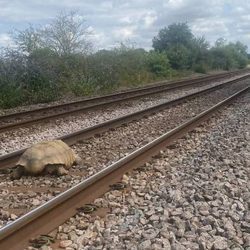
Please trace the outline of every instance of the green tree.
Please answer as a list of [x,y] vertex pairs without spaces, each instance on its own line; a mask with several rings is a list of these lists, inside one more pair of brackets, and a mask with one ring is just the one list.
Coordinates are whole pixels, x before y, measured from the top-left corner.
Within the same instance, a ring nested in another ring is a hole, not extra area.
[[217,40],[214,47],[210,50],[211,63],[212,68],[219,69],[229,70],[231,69],[242,68],[246,67],[248,59],[247,58],[247,46],[246,46],[239,42],[233,43],[226,43],[225,40],[220,38],[219,41]]
[[215,42],[215,47],[218,48],[225,47],[227,42],[226,39],[225,39],[222,37],[218,38]]
[[170,65],[171,63],[172,68],[179,70],[189,69],[191,66],[191,50],[182,45],[177,45],[173,46],[166,52],[169,59]]
[[41,35],[39,29],[34,28],[30,23],[29,27],[23,30],[15,30],[12,35],[13,35],[13,39],[16,44],[20,50],[21,51],[25,53],[31,53],[37,49],[38,49],[42,47],[41,43]]
[[169,50],[175,46],[179,46],[190,47],[192,43],[193,35],[187,23],[174,23],[160,30],[157,36],[153,38],[153,47],[156,51],[160,51],[160,52]]
[[192,42],[190,57],[190,64],[194,71],[200,73],[205,73],[208,67],[209,63],[209,52],[208,47],[209,49],[209,44],[204,37],[195,37]]
[[42,43],[44,47],[48,47],[56,52],[60,55],[67,55],[80,53],[83,54],[89,53],[91,50],[92,44],[89,39],[91,33],[89,30],[85,20],[76,12],[72,11],[68,13],[62,12],[48,25],[43,29],[41,29],[41,33]]
[[195,39],[187,23],[174,23],[160,30],[157,36],[153,38],[153,48],[157,51],[162,52],[166,52],[170,63],[171,67],[175,69],[187,69],[191,68],[194,63],[195,58],[192,58],[192,50],[194,47],[194,43]]
[[242,68],[246,67],[248,59],[247,52],[247,46],[238,41],[235,43],[229,43],[227,47],[228,47],[228,51],[229,49],[231,53],[231,56],[235,62],[237,68]]
[[[20,31],[17,30],[12,34],[17,46],[11,52],[5,53],[4,65],[0,70],[2,75],[7,75],[9,79],[12,78],[15,83],[25,97],[27,103],[49,101],[58,98],[65,93],[71,91],[72,89],[76,92],[74,88],[78,84],[82,86],[86,81],[86,56],[90,53],[92,44],[89,39],[90,33],[84,19],[76,12],[61,12],[57,17],[44,27],[34,28],[31,24],[27,29]],[[5,81],[3,76],[0,81]],[[19,63],[14,62],[18,59]],[[6,82],[11,83],[8,79]]]
[[62,12],[54,19],[48,24],[44,27],[39,28],[35,28],[31,25],[26,29],[22,31],[16,30],[13,35],[14,40],[19,48],[24,52],[30,53],[35,50],[41,48],[43,49],[48,48],[56,53],[61,56],[66,56],[72,54],[86,54],[90,52],[92,47],[92,44],[89,38],[91,34],[85,21],[79,13],[71,11],[72,12]]

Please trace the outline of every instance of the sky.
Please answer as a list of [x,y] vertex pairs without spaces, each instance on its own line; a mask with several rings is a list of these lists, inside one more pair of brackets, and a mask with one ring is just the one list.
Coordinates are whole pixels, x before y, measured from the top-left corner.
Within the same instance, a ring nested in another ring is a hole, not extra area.
[[205,36],[212,46],[218,37],[222,37],[229,41],[234,42],[238,40],[248,46],[248,51],[250,51],[250,0],[123,0],[105,0],[101,1],[95,0],[42,0],[0,0],[0,46],[12,46],[13,44],[10,34],[14,29],[21,30],[27,28],[31,23],[35,26],[44,25],[48,23],[61,11],[78,11],[81,16],[85,19],[89,29],[92,33],[91,39],[96,49],[111,48],[120,42],[131,43],[137,47],[141,47],[149,50],[152,46],[152,38],[157,35],[159,30],[175,22],[187,22],[195,36]]

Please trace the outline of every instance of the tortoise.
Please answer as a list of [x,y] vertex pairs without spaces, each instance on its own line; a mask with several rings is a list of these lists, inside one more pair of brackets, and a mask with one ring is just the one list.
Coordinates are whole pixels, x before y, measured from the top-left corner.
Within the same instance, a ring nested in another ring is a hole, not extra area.
[[12,174],[12,178],[16,179],[20,178],[23,174],[38,175],[42,173],[47,173],[51,174],[64,175],[68,173],[68,169],[79,162],[80,160],[79,158],[67,144],[60,140],[55,140],[51,141],[46,141],[38,143],[32,146],[25,151],[21,156],[19,160],[15,165],[15,169]]

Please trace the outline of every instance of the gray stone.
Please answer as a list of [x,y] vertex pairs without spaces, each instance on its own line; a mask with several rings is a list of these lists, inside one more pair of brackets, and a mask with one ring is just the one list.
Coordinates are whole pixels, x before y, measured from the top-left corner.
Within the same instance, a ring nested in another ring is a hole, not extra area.
[[77,236],[76,232],[72,231],[68,234],[70,235],[68,236],[70,240],[74,241],[73,242],[77,240],[78,236]]
[[51,250],[53,249],[49,246],[44,245],[39,249],[42,250]]
[[224,237],[220,237],[218,235],[213,243],[213,249],[216,250],[222,250],[227,249],[228,246],[227,241]]
[[163,249],[166,250],[171,250],[171,245],[168,239],[161,238],[163,246]]
[[151,250],[151,241],[150,240],[147,240],[143,241],[143,242],[139,244],[139,249],[142,250]]
[[66,248],[70,246],[70,244],[71,246],[73,242],[71,241],[73,240],[63,240],[65,241],[61,241],[59,244],[60,247],[62,248]]
[[211,225],[208,225],[198,228],[198,231],[199,233],[204,232],[208,232],[212,230],[212,226]]
[[194,215],[190,212],[189,211],[185,211],[182,215],[181,217],[184,219],[190,220]]
[[171,250],[186,250],[186,247],[182,245],[179,243],[173,243],[171,246]]
[[250,213],[248,210],[245,214],[243,219],[247,222],[250,223]]
[[153,239],[159,234],[159,230],[155,229],[152,228],[152,229],[145,230],[142,234],[142,236],[146,239],[151,240],[149,239]]
[[244,220],[241,224],[242,229],[246,230],[249,234],[250,232],[250,223],[249,223],[245,221]]
[[148,219],[151,221],[159,221],[159,216],[158,216],[154,214],[155,215],[153,215]]

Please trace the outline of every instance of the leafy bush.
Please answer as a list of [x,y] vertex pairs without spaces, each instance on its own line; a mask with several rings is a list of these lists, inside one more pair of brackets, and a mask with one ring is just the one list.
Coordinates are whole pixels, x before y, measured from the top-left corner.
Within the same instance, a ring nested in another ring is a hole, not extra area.
[[158,76],[163,77],[167,77],[169,74],[171,69],[168,58],[166,53],[161,53],[153,51],[150,51],[147,56],[147,64],[149,71]]
[[119,84],[118,83],[119,75],[118,77],[118,72],[119,66],[116,59],[117,59],[115,52],[113,51],[102,50],[88,57],[88,71],[87,75],[88,81],[92,83],[95,87],[97,90],[104,89],[110,89],[115,88],[115,85]]
[[96,90],[93,84],[89,83],[87,83],[84,81],[82,82],[77,81],[73,82],[70,86],[70,91],[76,96],[88,96],[95,93],[96,91]]
[[193,69],[196,73],[200,73],[205,74],[207,71],[206,66],[203,64],[198,64],[194,66]]
[[23,92],[19,89],[12,86],[1,86],[0,89],[0,107],[5,108],[11,108],[15,107],[19,105],[22,105],[24,100],[23,96]]

